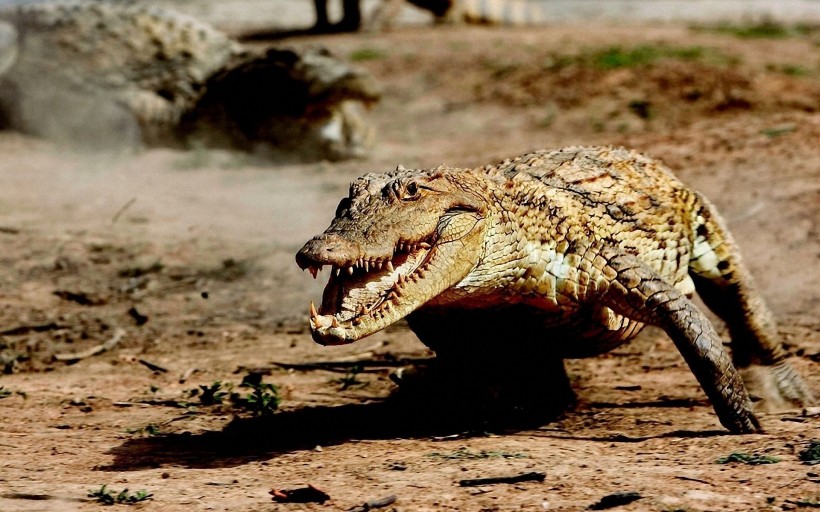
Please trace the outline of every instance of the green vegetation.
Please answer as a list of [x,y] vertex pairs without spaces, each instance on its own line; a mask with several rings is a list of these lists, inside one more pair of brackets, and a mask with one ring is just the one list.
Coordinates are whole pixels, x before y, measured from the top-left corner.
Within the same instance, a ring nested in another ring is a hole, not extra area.
[[280,400],[276,386],[272,384],[260,383],[244,383],[240,386],[251,388],[251,393],[243,397],[233,394],[231,399],[234,406],[241,407],[249,411],[256,416],[273,414],[278,408]]
[[766,65],[767,71],[778,72],[790,76],[800,77],[804,76],[808,76],[812,74],[812,71],[808,68],[799,65],[789,64],[775,64],[771,63]]
[[483,66],[490,71],[493,78],[499,80],[505,78],[521,68],[521,64],[514,61],[501,60],[487,59],[482,62]]
[[799,452],[799,458],[804,464],[811,465],[820,464],[820,440],[816,439],[810,441],[807,447]]
[[356,62],[361,61],[376,60],[384,58],[387,54],[384,51],[374,48],[363,47],[365,48],[360,48],[351,52],[349,56],[349,60]]
[[770,138],[775,138],[786,134],[795,131],[795,125],[783,125],[781,126],[766,128],[761,130],[761,134],[762,134]]
[[28,395],[24,392],[20,391],[13,391],[8,389],[3,386],[0,386],[0,399],[8,398],[14,395],[18,395],[25,399]]
[[[606,71],[627,68],[645,67],[663,60],[697,61],[715,65],[727,65],[739,62],[737,57],[725,55],[716,49],[698,46],[686,46],[680,47],[661,44],[652,45],[646,44],[633,47],[612,46],[598,49],[590,49],[580,54],[574,55],[550,55],[545,58],[542,65],[543,69],[549,71],[561,70],[574,65],[586,66]],[[510,66],[502,67],[497,62],[489,61],[484,64],[495,73],[509,73],[515,69]]]
[[216,381],[209,385],[200,385],[198,389],[192,389],[187,392],[188,397],[198,397],[201,405],[206,406],[229,404],[234,408],[251,412],[254,416],[273,414],[278,408],[280,401],[277,387],[273,384],[263,383],[259,374],[248,374],[238,387],[250,389],[250,393],[244,394],[234,391],[233,384]]
[[346,374],[343,378],[334,380],[334,382],[340,384],[340,390],[345,390],[355,386],[365,387],[368,383],[357,380],[358,375],[362,372],[362,367],[358,365],[354,365]]
[[727,456],[718,458],[715,462],[719,464],[724,464],[736,462],[751,465],[773,464],[780,462],[780,458],[771,456],[758,454],[754,453],[750,454],[741,452],[734,452]]
[[130,434],[138,434],[141,436],[149,437],[161,435],[160,427],[153,423],[141,428],[126,429],[126,432]]
[[811,34],[817,28],[806,25],[797,25],[789,26],[778,23],[771,20],[765,20],[757,23],[740,25],[734,24],[724,24],[708,27],[695,27],[696,30],[701,30],[712,31],[725,34],[744,39],[779,39],[791,37],[801,37]]
[[209,385],[200,385],[199,388],[198,393],[188,393],[192,396],[198,395],[199,400],[201,405],[208,406],[219,404],[223,404],[224,400],[230,397],[232,389],[232,383],[224,384],[220,381],[216,381]]
[[100,489],[88,492],[88,497],[93,498],[98,502],[105,505],[124,504],[130,505],[145,501],[152,499],[153,494],[149,493],[144,490],[139,490],[132,494],[129,493],[127,488],[118,493],[114,491],[109,490],[106,485],[102,485]]
[[703,59],[708,53],[704,48],[696,46],[690,47],[671,47],[660,45],[641,45],[630,49],[626,49],[619,47],[612,47],[591,54],[588,58],[591,64],[602,69],[611,69],[646,66],[662,59],[693,60]]

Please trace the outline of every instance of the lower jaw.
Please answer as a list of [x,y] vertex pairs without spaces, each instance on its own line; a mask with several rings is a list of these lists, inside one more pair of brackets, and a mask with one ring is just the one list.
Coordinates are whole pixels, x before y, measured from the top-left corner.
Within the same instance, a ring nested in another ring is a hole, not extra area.
[[320,335],[313,333],[313,341],[322,346],[335,346],[346,345],[351,343],[355,340],[346,340],[334,337],[328,337]]

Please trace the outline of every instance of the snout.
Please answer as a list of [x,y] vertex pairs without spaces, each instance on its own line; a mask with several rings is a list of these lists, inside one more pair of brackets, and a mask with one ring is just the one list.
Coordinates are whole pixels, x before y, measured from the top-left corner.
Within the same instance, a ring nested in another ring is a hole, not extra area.
[[306,243],[296,255],[296,261],[298,266],[303,269],[313,266],[329,265],[346,266],[351,262],[358,260],[361,256],[361,249],[359,245],[338,235],[332,234],[323,234],[315,237]]

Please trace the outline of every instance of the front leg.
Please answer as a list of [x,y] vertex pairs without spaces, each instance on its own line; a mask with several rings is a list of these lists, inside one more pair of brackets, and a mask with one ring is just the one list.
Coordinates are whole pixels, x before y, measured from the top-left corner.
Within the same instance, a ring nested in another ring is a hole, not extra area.
[[708,319],[689,299],[634,256],[611,250],[604,254],[607,263],[603,270],[607,285],[603,293],[604,305],[629,318],[660,327],[670,336],[712,403],[721,423],[733,433],[751,433],[760,430],[759,422],[752,412],[752,404],[742,379],[722,345],[721,340]]

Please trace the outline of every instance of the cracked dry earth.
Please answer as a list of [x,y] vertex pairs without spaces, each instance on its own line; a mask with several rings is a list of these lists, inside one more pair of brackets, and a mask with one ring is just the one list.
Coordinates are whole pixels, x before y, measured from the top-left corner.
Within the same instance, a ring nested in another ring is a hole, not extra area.
[[[325,37],[297,44],[324,43],[343,56],[370,54],[360,62],[385,85],[385,101],[372,113],[381,135],[374,155],[359,162],[276,165],[225,152],[154,150],[136,155],[81,155],[17,134],[0,131],[0,354],[5,372],[0,379],[0,511],[96,510],[103,506],[86,495],[105,484],[112,489],[147,490],[153,499],[133,505],[134,510],[343,510],[393,494],[398,500],[385,510],[583,510],[609,493],[634,490],[643,497],[617,510],[692,511],[799,510],[820,499],[820,466],[803,465],[797,456],[812,438],[820,438],[820,419],[795,412],[761,415],[765,434],[732,437],[723,430],[687,367],[663,332],[652,329],[608,355],[568,363],[579,402],[575,409],[537,425],[468,429],[442,425],[437,418],[391,410],[379,402],[394,389],[388,375],[398,360],[431,356],[401,324],[347,347],[315,346],[306,330],[309,299],[318,300],[324,283],[298,271],[292,257],[305,240],[324,229],[353,177],[394,166],[478,165],[537,148],[576,144],[624,144],[662,159],[684,180],[710,197],[729,222],[749,266],[776,315],[795,366],[820,392],[820,232],[820,187],[818,49],[811,35],[759,40],[676,27],[597,27],[582,32],[571,26],[511,31],[488,28],[406,29],[383,35]],[[254,369],[279,388],[282,406],[275,416],[255,418],[247,408],[224,404],[206,405],[189,391],[218,381],[235,385]],[[614,47],[708,48],[695,61],[665,50],[658,60],[613,68],[596,66],[593,59]],[[314,484],[332,496],[325,504],[275,504],[267,491]],[[545,481],[460,488],[460,479],[534,472],[545,472]],[[776,457],[774,465],[716,464],[734,451]],[[361,360],[378,362],[355,374],[348,363]],[[114,339],[106,351],[91,356],[88,351]],[[338,361],[336,366],[297,366],[320,361]]]

